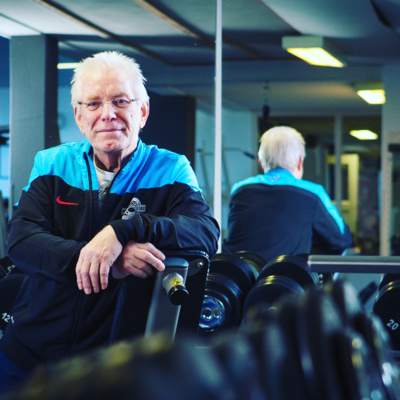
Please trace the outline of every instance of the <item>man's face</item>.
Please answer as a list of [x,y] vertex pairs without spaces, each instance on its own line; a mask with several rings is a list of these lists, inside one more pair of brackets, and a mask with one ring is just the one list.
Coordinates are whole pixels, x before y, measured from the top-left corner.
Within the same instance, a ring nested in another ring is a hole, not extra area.
[[100,156],[104,154],[120,154],[122,158],[132,153],[136,149],[139,131],[145,125],[149,111],[149,107],[148,103],[143,104],[139,101],[130,102],[127,107],[122,109],[115,106],[108,100],[123,99],[130,100],[136,98],[131,85],[125,72],[120,72],[109,69],[98,69],[93,71],[82,79],[82,97],[79,101],[86,104],[96,100],[103,103],[97,110],[90,111],[85,104],[74,106],[75,119],[78,126],[81,131],[87,138],[91,144],[96,155]]

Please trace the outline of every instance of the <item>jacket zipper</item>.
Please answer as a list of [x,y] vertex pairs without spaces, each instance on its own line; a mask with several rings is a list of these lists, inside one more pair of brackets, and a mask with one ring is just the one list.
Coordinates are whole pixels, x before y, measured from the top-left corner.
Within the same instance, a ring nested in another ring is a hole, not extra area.
[[[84,293],[78,290],[78,302],[71,332],[71,338],[67,350],[67,354],[70,355],[72,351],[75,344],[76,337],[77,331],[79,324],[81,312],[81,305]],[[93,217],[93,192],[92,194],[93,186],[92,182],[91,171],[89,161],[86,153],[84,153],[84,157],[87,168],[88,173],[89,185],[89,227],[88,242],[92,238],[93,232],[93,225],[92,221]]]

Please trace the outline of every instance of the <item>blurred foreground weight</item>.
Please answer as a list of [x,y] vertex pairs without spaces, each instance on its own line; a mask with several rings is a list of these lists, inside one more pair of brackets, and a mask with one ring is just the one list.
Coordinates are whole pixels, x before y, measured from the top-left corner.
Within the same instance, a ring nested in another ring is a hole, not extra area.
[[223,400],[240,400],[235,394],[225,371],[213,350],[207,348],[196,350],[191,340],[182,338],[172,343],[162,332],[150,336],[128,341],[121,341],[107,348],[99,349],[49,365],[40,365],[33,373],[26,383],[17,390],[6,396],[7,400],[107,400],[111,399],[126,400]]
[[335,281],[331,281],[324,285],[323,289],[325,293],[329,294],[336,304],[337,305],[343,319],[343,323],[347,324],[352,325],[355,317],[357,315],[363,310],[358,294],[354,286],[348,281],[344,279],[340,279]]
[[373,313],[359,312],[353,319],[353,326],[363,337],[371,350],[372,357],[373,359],[386,393],[389,399],[394,400],[400,399],[400,371],[391,349],[389,336],[379,317]]
[[335,335],[335,344],[337,348],[338,360],[340,366],[339,370],[343,375],[341,379],[345,390],[351,393],[354,398],[369,398],[371,390],[376,390],[382,398],[386,398],[394,400],[400,398],[400,372],[391,350],[389,336],[379,317],[373,313],[364,310],[356,289],[345,278],[327,283],[323,289],[335,302],[342,315],[345,328]]
[[206,284],[205,293],[199,327],[199,334],[204,337],[208,337],[222,331],[239,328],[242,318],[242,312],[244,300],[251,289],[256,279],[254,269],[246,261],[236,254],[221,253],[214,256],[210,263],[210,269]]

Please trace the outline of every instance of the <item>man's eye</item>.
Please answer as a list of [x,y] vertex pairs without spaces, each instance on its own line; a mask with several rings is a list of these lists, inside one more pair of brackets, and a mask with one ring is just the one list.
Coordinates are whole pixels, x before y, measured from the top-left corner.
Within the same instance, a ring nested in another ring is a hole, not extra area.
[[121,106],[127,105],[128,103],[129,102],[125,99],[117,99],[114,101],[116,105]]
[[99,107],[101,104],[101,102],[97,101],[90,101],[92,102],[88,102],[87,105],[89,107]]

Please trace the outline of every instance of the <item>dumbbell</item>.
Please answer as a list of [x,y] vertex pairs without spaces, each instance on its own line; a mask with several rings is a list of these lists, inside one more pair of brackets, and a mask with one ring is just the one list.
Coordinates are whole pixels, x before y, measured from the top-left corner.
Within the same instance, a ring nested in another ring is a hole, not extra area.
[[14,302],[22,285],[25,276],[26,275],[16,268],[13,267],[7,275],[0,280],[0,338],[1,338],[8,324],[12,321],[11,310]]
[[392,348],[395,350],[400,350],[400,336],[398,331],[400,320],[400,313],[397,312],[397,308],[395,305],[400,298],[400,274],[386,273],[382,275],[378,288],[378,293],[374,301],[373,310],[375,314],[379,316],[386,329],[391,341]]
[[11,259],[7,256],[0,259],[0,279],[4,278],[5,277],[12,271],[15,266]]
[[238,251],[234,254],[236,254],[250,266],[253,272],[256,279],[258,278],[259,274],[262,269],[266,264],[266,262],[263,258],[256,254],[248,251]]
[[385,273],[387,274],[382,274],[381,279],[378,286],[378,291],[381,291],[386,285],[395,281],[400,281],[400,274]]
[[242,319],[242,310],[244,300],[256,280],[254,272],[250,265],[236,254],[224,253],[220,253],[211,258],[210,265],[209,274],[207,278],[205,292],[199,326],[199,336],[208,337],[217,333],[232,329],[234,330],[238,328]]
[[289,255],[283,255],[275,258],[266,264],[259,273],[256,283],[246,297],[243,308],[243,314],[245,319],[251,318],[249,314],[252,307],[271,307],[284,294],[288,294],[301,295],[308,286],[312,286],[319,285],[319,278],[318,274],[309,270],[306,258],[301,256]]
[[381,320],[389,336],[392,349],[397,352],[400,351],[400,280],[395,280],[379,286],[381,287],[374,301],[373,307],[373,311]]

